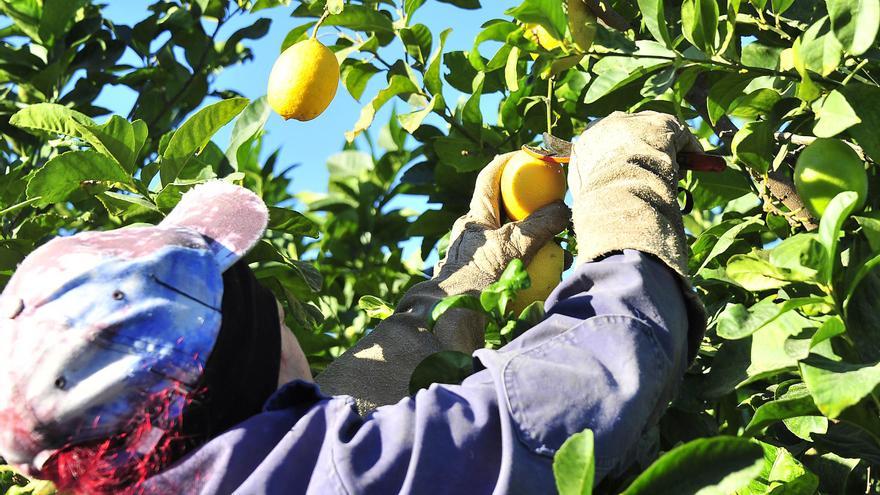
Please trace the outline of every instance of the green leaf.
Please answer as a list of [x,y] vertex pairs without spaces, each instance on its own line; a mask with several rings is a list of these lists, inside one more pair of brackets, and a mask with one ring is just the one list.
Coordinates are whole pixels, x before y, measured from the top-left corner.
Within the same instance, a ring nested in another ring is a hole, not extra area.
[[786,344],[792,337],[797,336],[811,328],[815,328],[817,323],[802,316],[797,311],[788,311],[766,324],[752,335],[750,357],[750,362],[746,370],[748,378],[742,385],[779,373],[796,369],[798,357],[792,356],[786,348]]
[[827,9],[831,18],[831,23],[835,36],[849,53],[853,55],[860,55],[870,49],[873,44],[880,26],[880,0],[826,0]]
[[853,217],[859,224],[862,230],[862,234],[867,238],[870,248],[874,252],[880,252],[880,218],[873,218],[866,216],[858,216]]
[[708,54],[714,54],[716,43],[716,35],[718,26],[719,8],[715,0],[685,0],[681,5],[682,33],[696,47]]
[[460,8],[473,10],[481,8],[480,0],[438,0],[439,2],[444,3],[450,4],[456,6]]
[[338,26],[358,31],[370,32],[391,33],[394,31],[393,24],[391,18],[387,15],[378,10],[361,5],[353,4],[348,4],[342,13],[331,15],[324,21],[323,25],[328,26]]
[[368,296],[362,296],[358,301],[358,307],[367,313],[368,317],[383,320],[393,315],[394,309],[390,304],[375,296]]
[[850,83],[839,90],[844,95],[850,106],[854,110],[861,122],[849,128],[848,132],[875,162],[880,162],[880,135],[877,131],[880,127],[880,90],[877,86],[858,83]]
[[40,41],[38,29],[42,12],[42,3],[37,0],[5,0],[0,3],[0,10],[10,18],[16,26],[27,36],[36,41]]
[[707,110],[712,124],[715,124],[719,118],[727,114],[731,105],[738,97],[742,96],[745,88],[750,84],[753,79],[753,74],[743,74],[735,73],[726,76],[712,86],[709,90],[707,101]]
[[56,40],[62,37],[76,19],[76,13],[84,4],[83,0],[43,0],[43,6],[39,24],[39,35],[46,46],[53,46]]
[[224,152],[233,170],[238,171],[238,152],[242,145],[246,143],[256,136],[261,134],[271,112],[271,109],[268,104],[267,98],[263,96],[251,102],[241,113],[236,121],[231,134],[229,148]]
[[754,119],[760,116],[768,115],[772,112],[774,107],[782,98],[779,93],[775,89],[767,88],[762,88],[744,95],[737,97],[728,108],[728,112],[729,116],[738,117],[746,119]]
[[297,236],[304,236],[313,238],[317,238],[319,233],[318,226],[314,222],[297,211],[288,208],[268,207],[270,216],[267,228],[274,231],[281,232]]
[[425,2],[427,0],[405,0],[404,5],[404,10],[407,17],[410,18],[413,16],[417,9],[421,7]]
[[645,25],[656,41],[661,43],[668,47],[672,47],[673,43],[667,27],[667,21],[664,11],[664,5],[663,0],[638,0],[638,5]]
[[247,98],[233,98],[231,99],[223,100],[203,108],[183,123],[179,129],[173,133],[167,146],[162,155],[160,174],[163,185],[167,185],[175,180],[186,165],[194,156],[202,151],[216,133],[236,116],[249,104]]
[[296,27],[290,30],[284,39],[281,44],[280,51],[282,52],[291,46],[308,38],[309,36],[309,30],[314,26],[315,22],[309,22]]
[[789,452],[784,448],[778,447],[762,442],[755,442],[762,447],[764,460],[761,472],[745,489],[737,491],[735,495],[810,495],[815,493],[818,486],[818,477],[809,471]]
[[692,172],[692,180],[689,188],[692,192],[694,200],[694,209],[699,210],[707,210],[718,206],[722,206],[735,199],[743,196],[751,192],[749,185],[741,172],[729,167],[722,172]]
[[858,193],[851,191],[846,191],[837,195],[828,205],[820,221],[818,232],[818,240],[825,248],[827,257],[824,269],[820,271],[821,280],[830,283],[837,260],[837,246],[843,224],[852,212],[858,201]]
[[825,303],[824,298],[814,297],[805,297],[789,299],[780,303],[775,302],[776,296],[769,296],[748,309],[742,304],[728,304],[719,316],[717,326],[717,335],[725,339],[732,340],[742,339],[750,336],[789,311],[809,305]]
[[760,291],[780,288],[789,284],[789,277],[785,270],[776,267],[766,259],[755,255],[735,255],[729,259],[726,269],[726,273],[729,278],[747,290],[752,291]]
[[815,278],[826,262],[826,251],[815,234],[797,234],[786,239],[769,252],[769,262],[779,268],[787,270],[787,280],[799,281],[816,282]]
[[473,92],[464,105],[461,112],[462,123],[470,130],[474,131],[478,136],[483,125],[483,117],[480,106],[481,97],[483,92],[486,74],[483,72],[479,72],[473,83]]
[[880,364],[855,364],[847,362],[833,352],[830,339],[815,345],[809,357],[800,363],[801,374],[819,410],[830,419],[838,418],[848,407],[857,404],[875,390],[880,383]]
[[783,13],[791,7],[795,0],[771,0],[771,7],[774,13],[778,15]]
[[816,124],[814,128],[814,134],[818,137],[828,138],[833,137],[855,125],[859,124],[861,120],[854,109],[844,95],[839,90],[834,90],[824,99],[816,111],[817,117]]
[[748,436],[754,436],[770,425],[785,419],[818,414],[819,412],[805,384],[795,384],[779,399],[761,405],[755,412],[745,430],[744,434]]
[[28,183],[27,188],[28,198],[40,198],[38,205],[44,206],[68,200],[75,192],[83,192],[89,195],[100,193],[111,184],[116,182],[130,183],[131,177],[112,159],[102,154],[92,151],[71,151],[55,157],[35,173]]
[[564,39],[567,26],[567,19],[562,7],[562,2],[559,0],[524,0],[522,4],[514,8],[509,9],[504,13],[526,24],[533,23],[538,24],[544,27],[552,37],[559,40]]
[[826,18],[822,18],[807,29],[802,38],[800,52],[805,68],[825,76],[835,72],[841,61],[843,48],[831,32]]
[[[144,141],[138,141],[143,136],[136,136],[135,127],[127,120],[117,115],[112,115],[104,125],[86,125],[89,130],[101,143],[103,147],[129,174],[134,173],[137,167],[136,160]],[[137,132],[143,132],[142,128]]]
[[713,259],[727,251],[734,243],[739,235],[744,231],[757,224],[764,224],[759,217],[751,217],[727,230],[721,235],[697,271],[698,272],[707,266]]
[[416,24],[412,26],[400,29],[398,33],[401,40],[407,52],[420,63],[424,64],[431,54],[432,44],[432,34],[429,28],[423,24]]
[[796,70],[801,77],[801,81],[798,85],[796,94],[798,98],[807,103],[814,101],[821,95],[821,89],[813,83],[806,66],[805,58],[802,47],[803,37],[798,37],[794,42],[792,46],[792,53],[793,63]]
[[436,97],[432,96],[431,100],[421,109],[405,114],[398,115],[398,120],[402,128],[411,134],[415,133],[417,129],[421,126],[425,118],[430,115],[434,108],[436,103]]
[[349,59],[344,62],[341,67],[341,79],[346,88],[354,99],[359,101],[370,79],[376,74],[381,71],[371,63],[362,61]]
[[443,30],[439,37],[440,42],[438,47],[432,55],[428,62],[428,68],[425,73],[424,78],[424,86],[431,94],[436,96],[442,94],[442,83],[440,75],[440,69],[442,61],[442,56],[447,37],[452,32],[451,28]]
[[554,456],[552,466],[558,494],[563,495],[592,495],[595,472],[594,438],[591,430],[587,429],[571,436],[564,442]]
[[51,103],[41,103],[26,107],[14,114],[10,120],[11,124],[29,131],[40,131],[72,137],[81,139],[91,145],[96,151],[109,156],[113,156],[103,143],[91,130],[96,124],[92,119],[85,115],[62,105]]
[[760,474],[763,462],[763,453],[760,447],[746,439],[726,436],[718,436],[711,438],[701,438],[676,447],[663,455],[645,471],[641,473],[622,495],[674,494],[727,495],[743,487]]
[[755,121],[746,123],[735,135],[732,142],[732,150],[735,158],[760,174],[766,174],[771,165],[772,158],[775,154],[774,143],[774,130],[767,121]]
[[674,56],[674,53],[668,50],[663,46],[651,41],[637,41],[639,49],[635,52],[640,58],[606,55],[594,64],[592,71],[596,76],[592,81],[584,98],[584,103],[591,103],[617,90],[642,77],[672,64],[671,60],[664,58],[648,58],[652,55],[667,57]]
[[420,362],[411,375],[409,386],[409,393],[415,395],[419,390],[429,388],[433,383],[450,384],[459,384],[473,373],[473,358],[465,353],[454,351],[440,351],[429,356]]
[[482,313],[482,306],[478,297],[467,294],[460,294],[447,297],[436,304],[432,310],[431,316],[429,320],[429,327],[432,328],[442,315],[448,311],[454,309],[465,309],[477,311]]
[[509,22],[496,22],[483,29],[476,37],[472,48],[467,55],[469,61],[474,68],[481,71],[486,71],[486,66],[479,51],[479,46],[486,41],[492,41],[505,42],[508,36],[519,28],[516,24]]
[[449,165],[459,172],[468,172],[482,169],[491,158],[482,153],[480,149],[475,149],[475,145],[471,140],[462,138],[439,138],[434,141],[434,148],[441,161]]
[[387,87],[379,92],[376,97],[362,109],[360,116],[352,131],[346,132],[345,136],[348,142],[352,142],[357,136],[371,125],[377,111],[395,96],[403,94],[418,93],[418,89],[414,83],[407,77],[400,75],[393,75],[390,80]]

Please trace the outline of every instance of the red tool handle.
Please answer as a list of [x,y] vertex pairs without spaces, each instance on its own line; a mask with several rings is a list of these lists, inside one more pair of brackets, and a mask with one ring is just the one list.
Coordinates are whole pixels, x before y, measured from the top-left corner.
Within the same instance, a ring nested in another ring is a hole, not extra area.
[[686,152],[677,154],[680,168],[688,170],[707,172],[723,172],[727,168],[725,160],[721,157],[702,153],[688,153]]

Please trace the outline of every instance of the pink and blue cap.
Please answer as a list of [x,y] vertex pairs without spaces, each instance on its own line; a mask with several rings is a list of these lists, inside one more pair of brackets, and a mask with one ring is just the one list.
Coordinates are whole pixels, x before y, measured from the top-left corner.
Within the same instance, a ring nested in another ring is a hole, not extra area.
[[[131,426],[132,416],[149,410],[158,396],[162,398],[162,413],[149,419],[158,433],[172,426],[162,424],[164,418],[176,418],[198,383],[216,341],[221,323],[222,273],[254,247],[267,227],[268,210],[260,198],[243,188],[217,180],[197,187],[186,194],[175,209],[157,226],[123,228],[105,232],[90,232],[56,238],[34,251],[21,264],[0,297],[0,456],[28,471],[39,471],[52,454],[70,446],[109,437]],[[156,435],[139,440],[146,451]]]

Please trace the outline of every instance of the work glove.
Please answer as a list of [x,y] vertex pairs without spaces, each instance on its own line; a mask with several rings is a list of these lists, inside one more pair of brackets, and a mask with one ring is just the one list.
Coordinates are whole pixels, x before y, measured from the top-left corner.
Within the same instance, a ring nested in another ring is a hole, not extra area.
[[677,186],[679,179],[678,155],[683,152],[702,153],[700,144],[684,125],[671,115],[647,111],[634,114],[616,112],[591,124],[575,143],[570,163],[568,181],[573,197],[573,225],[578,242],[578,263],[593,261],[605,255],[627,249],[637,250],[654,256],[679,275],[689,311],[689,357],[693,358],[705,329],[706,320],[704,308],[689,284],[687,262],[688,251],[682,217],[677,199]]
[[405,294],[393,314],[330,365],[316,380],[326,394],[353,396],[362,414],[382,405],[395,403],[407,395],[411,374],[421,361],[435,352],[453,350],[470,354],[484,345],[485,318],[475,312],[461,309],[448,311],[429,329],[429,317],[434,306],[446,296],[461,294],[477,295],[490,284],[496,282],[509,263],[516,257],[528,263],[538,250],[565,228],[569,221],[569,210],[561,201],[542,208],[523,221],[503,224],[500,206],[500,178],[504,167],[513,152],[495,158],[478,176],[469,212],[455,222],[450,238],[451,242],[445,257],[437,266],[434,278],[416,285]]

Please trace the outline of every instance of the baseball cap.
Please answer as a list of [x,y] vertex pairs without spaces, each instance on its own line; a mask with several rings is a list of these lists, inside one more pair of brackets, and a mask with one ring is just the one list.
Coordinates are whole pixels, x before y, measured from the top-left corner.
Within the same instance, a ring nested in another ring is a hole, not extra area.
[[[267,227],[268,211],[261,198],[241,187],[218,180],[197,186],[185,194],[171,213],[157,226],[123,228],[104,232],[87,232],[51,240],[31,253],[20,265],[0,297],[0,456],[28,471],[37,471],[59,449],[116,434],[131,424],[132,413],[152,408],[161,399],[162,413],[151,418],[155,432],[172,427],[162,421],[177,417],[186,406],[186,399],[198,384],[221,330],[221,304],[223,297],[223,272],[237,262],[258,242]],[[157,440],[155,435],[142,438],[144,450]]]

